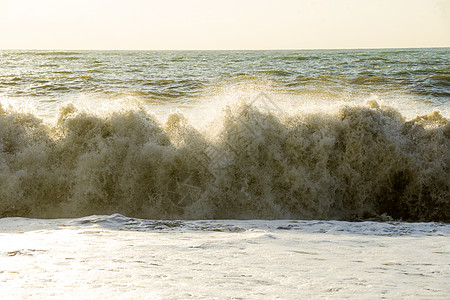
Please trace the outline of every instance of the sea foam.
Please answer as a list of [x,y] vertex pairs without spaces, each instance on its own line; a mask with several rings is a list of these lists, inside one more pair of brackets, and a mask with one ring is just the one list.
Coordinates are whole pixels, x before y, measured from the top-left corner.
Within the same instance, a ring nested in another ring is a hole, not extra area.
[[53,123],[45,122],[32,113],[20,112],[10,107],[0,107],[0,216],[45,217],[75,217],[96,214],[120,213],[128,216],[156,219],[333,219],[349,220],[370,219],[397,219],[413,221],[450,221],[450,122],[438,112],[419,116],[408,121],[396,110],[373,101],[365,105],[340,107],[337,112],[298,112],[286,114],[263,110],[254,105],[238,104],[227,107],[221,116],[202,128],[197,128],[181,113],[171,114],[163,123],[139,105],[130,106],[102,114],[86,111],[71,104],[61,107]]

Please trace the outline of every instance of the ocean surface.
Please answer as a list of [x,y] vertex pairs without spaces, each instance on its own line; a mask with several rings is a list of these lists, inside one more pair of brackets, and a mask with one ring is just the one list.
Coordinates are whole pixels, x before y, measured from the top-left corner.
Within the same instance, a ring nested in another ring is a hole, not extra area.
[[101,298],[132,299],[448,299],[450,271],[450,224],[434,223],[317,221],[309,220],[156,220],[130,218],[117,214],[105,216],[97,215],[73,219],[40,219],[6,218],[0,219],[0,296],[4,299],[58,299],[62,297],[72,299],[97,299]]
[[94,214],[120,213],[132,217],[159,219],[336,219],[349,220],[381,218],[410,221],[450,221],[450,127],[448,119],[450,112],[450,50],[446,48],[432,49],[261,51],[0,51],[0,97],[2,105],[0,117],[0,216],[45,217],[79,217]]
[[450,48],[414,49],[256,51],[0,51],[0,297],[5,298],[89,298],[208,299],[401,298],[446,299],[450,293],[450,55]]

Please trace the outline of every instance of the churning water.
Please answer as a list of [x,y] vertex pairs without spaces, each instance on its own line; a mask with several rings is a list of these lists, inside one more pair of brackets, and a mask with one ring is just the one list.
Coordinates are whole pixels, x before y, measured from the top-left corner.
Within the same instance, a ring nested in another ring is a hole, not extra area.
[[449,48],[443,49],[280,51],[0,51],[0,297],[5,298],[83,298],[220,299],[389,298],[447,299],[449,294],[450,217],[450,91]]
[[47,51],[0,51],[0,96],[3,102],[0,112],[0,216],[59,217],[120,213],[130,216],[159,219],[287,218],[318,219],[360,219],[388,217],[405,220],[450,221],[450,130],[448,118],[450,104],[449,49],[411,49],[404,50],[240,51],[109,51],[63,52]]

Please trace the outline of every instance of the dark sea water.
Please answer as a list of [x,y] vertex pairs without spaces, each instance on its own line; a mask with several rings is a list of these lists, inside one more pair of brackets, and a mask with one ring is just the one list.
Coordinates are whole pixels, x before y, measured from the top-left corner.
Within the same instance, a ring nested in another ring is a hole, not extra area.
[[428,49],[260,51],[0,51],[0,216],[51,217],[75,217],[84,215],[117,213],[137,217],[160,219],[248,219],[255,218],[336,219],[355,220],[366,219],[430,221],[450,221],[450,48]]
[[147,103],[193,103],[199,96],[221,87],[249,84],[267,86],[273,91],[331,98],[347,96],[354,94],[363,95],[375,94],[385,99],[396,99],[401,95],[409,100],[430,103],[437,108],[445,107],[447,111],[450,94],[450,66],[449,62],[450,51],[447,47],[434,49],[350,50],[260,51],[83,51],[79,52],[61,51],[0,51],[0,96],[22,99],[33,102],[38,102],[37,106],[49,107],[48,102],[57,102],[75,100],[84,95],[96,95],[101,98],[118,99],[128,96],[133,96]]

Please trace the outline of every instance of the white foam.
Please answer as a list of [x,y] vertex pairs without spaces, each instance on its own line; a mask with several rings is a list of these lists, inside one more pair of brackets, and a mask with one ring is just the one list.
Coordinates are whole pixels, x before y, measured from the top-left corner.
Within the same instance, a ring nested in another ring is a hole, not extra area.
[[228,220],[206,221],[158,221],[131,219],[118,215],[106,216],[93,216],[80,219],[39,220],[15,218],[0,219],[0,297],[4,298],[125,298],[168,299],[193,298],[197,299],[228,298],[260,299],[339,298],[380,298],[446,298],[450,291],[447,283],[450,227],[440,223],[376,223],[372,222],[354,223],[331,221],[234,221]]

